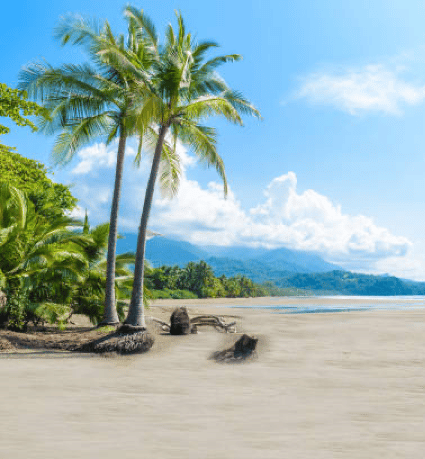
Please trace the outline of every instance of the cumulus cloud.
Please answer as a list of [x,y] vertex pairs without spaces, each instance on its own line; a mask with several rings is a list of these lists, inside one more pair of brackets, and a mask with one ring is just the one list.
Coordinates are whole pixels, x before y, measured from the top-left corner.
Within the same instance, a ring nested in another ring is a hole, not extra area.
[[246,212],[231,191],[225,200],[221,188],[217,183],[210,183],[206,189],[202,189],[198,183],[185,179],[179,194],[174,201],[157,200],[154,221],[163,233],[170,232],[174,235],[198,244],[263,246],[271,248],[286,247],[320,253],[327,259],[340,264],[356,262],[370,266],[376,261],[388,257],[397,257],[405,255],[411,244],[408,239],[391,234],[388,230],[375,225],[371,218],[363,216],[351,216],[343,213],[340,206],[334,204],[326,197],[312,190],[307,190],[302,193],[297,192],[297,178],[293,171],[273,179],[264,192],[264,202]]
[[[150,220],[150,228],[167,237],[176,237],[199,245],[235,245],[272,248],[285,247],[316,252],[326,259],[348,269],[371,270],[378,269],[378,264],[387,259],[398,260],[405,258],[411,244],[405,237],[395,235],[386,229],[375,224],[372,218],[361,215],[352,216],[344,213],[340,205],[334,203],[328,198],[313,190],[298,191],[296,174],[292,172],[278,176],[265,187],[263,196],[256,207],[247,210],[231,189],[225,200],[222,183],[210,182],[206,187],[189,178],[189,168],[197,162],[180,144],[177,149],[182,158],[182,172],[179,193],[171,200],[156,192]],[[89,160],[89,153],[94,151],[96,160],[90,163],[90,171],[86,173],[72,173],[72,179],[74,183],[73,192],[80,200],[80,207],[88,209],[91,225],[109,220],[114,174],[115,148],[98,146],[90,150],[82,151],[77,165],[73,170],[84,170]],[[146,184],[150,166],[150,158],[145,155],[139,170],[133,166],[133,154],[126,156],[121,200],[119,224],[122,231],[136,232],[140,221]]]
[[353,69],[345,69],[338,72],[322,72],[312,73],[303,79],[301,87],[296,94],[296,98],[303,98],[316,105],[330,105],[340,110],[356,115],[367,112],[379,112],[392,115],[398,115],[402,113],[402,106],[420,104],[425,98],[425,86],[406,81],[402,77],[403,67],[399,66],[392,69],[382,65],[368,65],[361,68]]

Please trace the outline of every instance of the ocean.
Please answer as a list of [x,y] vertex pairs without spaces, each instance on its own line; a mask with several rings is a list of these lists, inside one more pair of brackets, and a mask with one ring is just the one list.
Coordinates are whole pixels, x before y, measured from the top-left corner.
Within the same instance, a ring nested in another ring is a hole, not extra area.
[[272,304],[263,304],[236,305],[232,305],[231,308],[254,309],[266,309],[276,313],[285,314],[303,314],[326,313],[375,310],[392,310],[396,311],[401,310],[425,309],[425,296],[342,296],[298,297],[294,297],[294,301],[292,304],[290,298],[286,297],[282,297],[282,304],[279,304],[279,298],[274,297]]

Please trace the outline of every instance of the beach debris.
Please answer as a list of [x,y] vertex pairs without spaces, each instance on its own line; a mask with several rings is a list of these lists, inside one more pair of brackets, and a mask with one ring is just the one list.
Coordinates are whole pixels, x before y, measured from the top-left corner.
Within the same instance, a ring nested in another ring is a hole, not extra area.
[[108,353],[123,354],[127,354],[142,353],[148,351],[153,346],[154,340],[153,336],[145,329],[141,329],[137,327],[133,329],[128,328],[128,326],[123,326],[118,330],[98,339],[87,342],[71,350],[78,352],[86,352],[102,354]]
[[186,316],[182,313],[182,319],[184,316],[185,324],[185,333],[170,332],[174,322],[173,331],[177,331],[181,327],[181,323],[178,323],[178,316],[177,312],[179,309],[183,309],[187,312],[186,308],[177,308],[173,313],[171,317],[171,324],[168,323],[154,317],[150,317],[151,320],[161,325],[162,330],[171,334],[187,334],[189,333],[196,334],[199,326],[213,326],[216,330],[228,333],[236,333],[236,320],[230,323],[226,323],[223,317],[212,315],[202,315],[190,318],[189,319],[189,330],[187,327]]
[[221,351],[214,352],[210,357],[210,359],[215,360],[219,362],[232,363],[240,362],[245,360],[255,355],[255,349],[258,342],[258,338],[252,337],[246,334],[244,334],[237,340],[233,346],[225,350]]
[[236,320],[230,323],[226,323],[223,318],[215,315],[200,315],[202,316],[197,316],[190,319],[191,325],[196,327],[203,326],[213,326],[216,330],[221,331],[232,333],[236,333]]
[[169,331],[171,335],[185,335],[190,333],[191,324],[190,323],[190,319],[186,307],[179,307],[174,310],[170,318],[170,322],[171,322]]

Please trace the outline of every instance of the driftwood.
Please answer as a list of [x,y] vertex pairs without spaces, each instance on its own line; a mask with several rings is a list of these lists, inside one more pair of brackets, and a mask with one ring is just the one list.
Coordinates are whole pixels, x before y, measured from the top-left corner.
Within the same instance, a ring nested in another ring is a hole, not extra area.
[[[222,317],[214,315],[203,315],[190,318],[190,333],[197,333],[197,328],[200,326],[213,326],[216,330],[221,331],[232,333],[236,333],[236,321],[227,324]],[[168,323],[154,317],[150,317],[150,319],[162,326],[161,327],[164,332],[170,332],[171,328],[171,324]]]
[[243,334],[240,339],[236,341],[234,345],[226,350],[214,352],[209,358],[219,362],[232,363],[240,362],[252,357],[255,355],[255,350],[258,340],[257,338],[253,337]]
[[236,321],[226,324],[223,318],[213,315],[200,315],[202,316],[197,316],[190,319],[191,326],[213,326],[217,330],[226,332],[235,333],[236,331]]

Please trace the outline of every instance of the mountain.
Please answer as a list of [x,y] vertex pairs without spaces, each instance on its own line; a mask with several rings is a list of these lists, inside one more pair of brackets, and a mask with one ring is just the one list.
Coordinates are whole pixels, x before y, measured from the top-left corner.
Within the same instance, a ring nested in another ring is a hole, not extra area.
[[224,274],[227,277],[233,277],[239,275],[247,277],[257,283],[263,283],[267,281],[272,281],[274,282],[293,274],[297,271],[283,271],[275,270],[268,265],[255,260],[238,260],[223,258],[212,257],[205,260],[213,269],[216,276],[219,277]]
[[[293,287],[315,292],[319,294],[371,295],[425,295],[425,283],[402,279],[387,275],[378,276],[374,275],[351,273],[325,261],[316,254],[283,248],[270,250],[262,248],[247,248],[238,246],[228,247],[220,247],[210,246],[201,248],[188,242],[169,239],[157,236],[147,241],[146,248],[146,257],[154,267],[176,265],[183,267],[188,263],[204,260],[212,267],[217,278],[223,274],[229,277],[240,275],[245,276],[258,283],[270,281],[279,287]],[[126,232],[117,242],[117,253],[132,252],[136,251],[137,235]]]
[[298,273],[287,277],[275,283],[280,287],[293,287],[315,291],[321,294],[326,293],[333,294],[356,295],[381,296],[408,295],[425,295],[425,283],[421,282],[407,281],[391,276],[379,276],[367,274],[354,273],[345,271],[335,270],[335,271],[323,273]]
[[340,269],[336,265],[325,262],[322,258],[311,252],[306,252],[284,248],[273,249],[259,248],[254,248],[239,246],[224,247],[216,246],[208,246],[204,248],[214,259],[226,258],[224,259],[260,263],[269,267],[277,271],[300,272],[325,272]]
[[255,248],[240,246],[205,246],[204,249],[211,257],[218,258],[224,258],[236,260],[246,260],[259,258],[269,252],[269,250],[265,248]]
[[[189,262],[204,260],[213,267],[216,277],[224,274],[229,277],[239,274],[248,277],[257,282],[263,282],[267,280],[276,280],[293,273],[325,272],[339,269],[339,267],[328,263],[315,254],[282,248],[273,250],[262,248],[255,248],[236,246],[229,247],[209,246],[201,248],[188,242],[175,240],[157,236],[147,241],[146,248],[146,257],[154,267],[165,265],[176,265],[183,267]],[[137,235],[125,232],[122,239],[117,240],[117,253],[123,253],[129,251],[135,251],[137,242]]]
[[283,248],[276,249],[272,250],[254,259],[257,261],[266,264],[276,270],[283,271],[287,271],[303,273],[324,272],[332,271],[340,268],[333,264],[327,262],[317,255],[313,253],[294,250]]
[[[206,252],[194,245],[184,241],[179,241],[165,238],[160,235],[148,240],[146,244],[146,259],[155,267],[163,265],[177,265],[182,267],[191,261],[198,261],[202,259],[206,260],[210,256]],[[130,233],[123,233],[123,238],[117,240],[117,253],[135,252],[137,245],[137,235]]]

